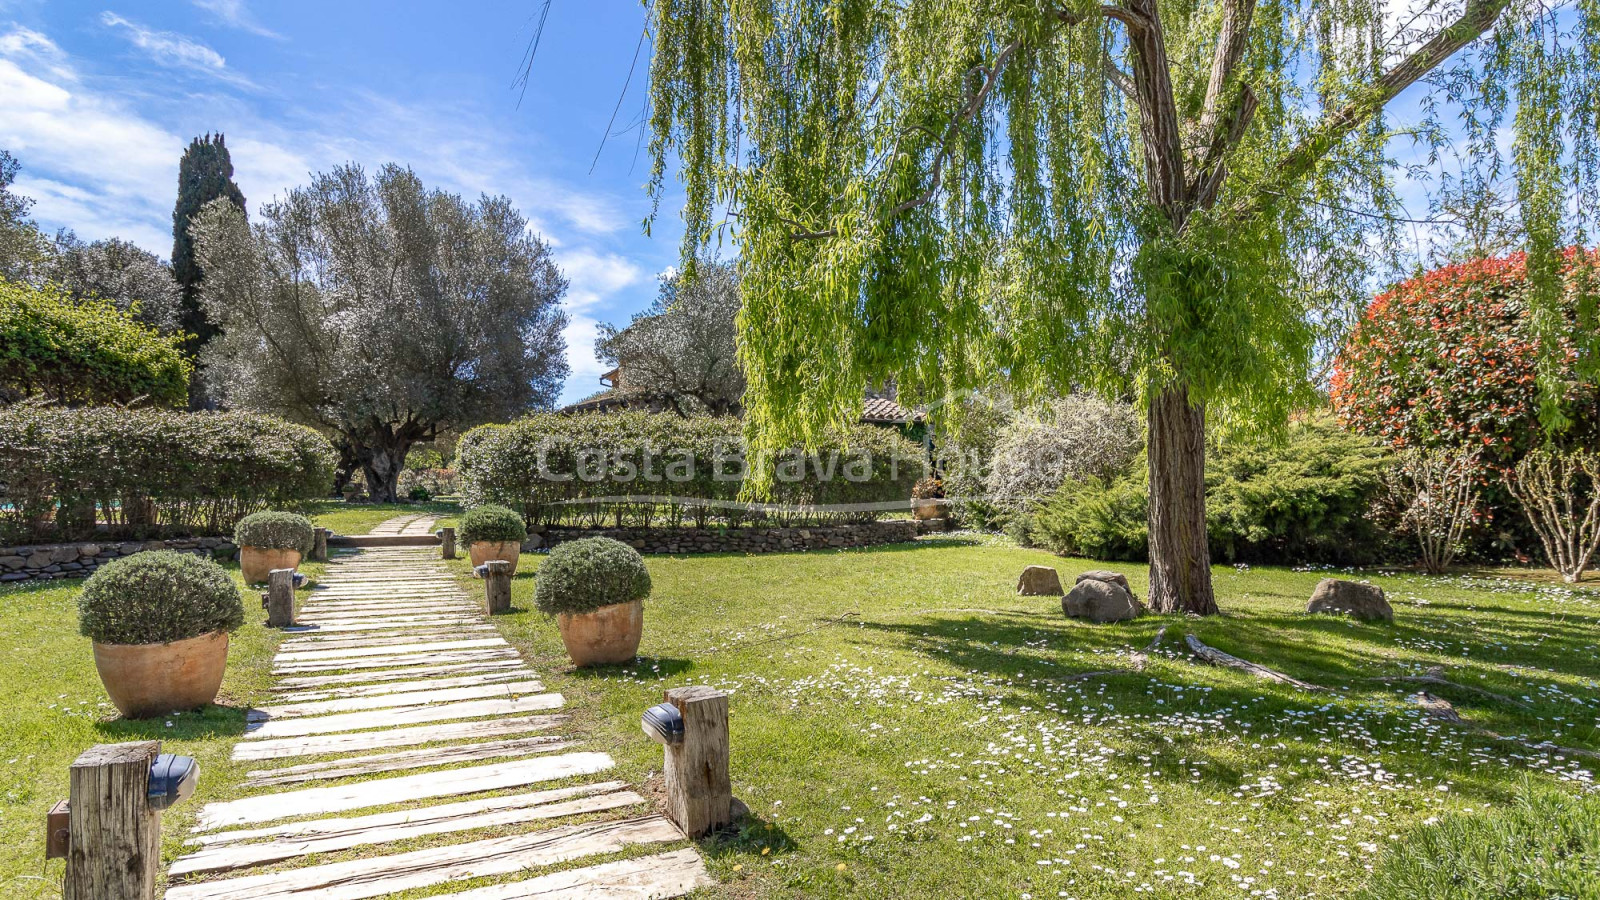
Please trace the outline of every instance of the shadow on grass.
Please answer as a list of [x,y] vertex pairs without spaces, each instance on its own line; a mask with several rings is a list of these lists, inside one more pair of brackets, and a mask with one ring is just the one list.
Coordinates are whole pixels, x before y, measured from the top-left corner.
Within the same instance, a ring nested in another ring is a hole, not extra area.
[[632,677],[637,676],[641,670],[648,672],[651,676],[673,677],[689,671],[694,667],[694,662],[690,659],[638,656],[632,662],[625,664],[582,667],[572,667],[563,674],[584,681],[602,681],[621,675]]
[[238,737],[246,733],[248,706],[212,704],[197,710],[190,710],[144,719],[119,718],[97,723],[95,729],[109,743],[149,740],[183,741],[202,740],[218,737]]

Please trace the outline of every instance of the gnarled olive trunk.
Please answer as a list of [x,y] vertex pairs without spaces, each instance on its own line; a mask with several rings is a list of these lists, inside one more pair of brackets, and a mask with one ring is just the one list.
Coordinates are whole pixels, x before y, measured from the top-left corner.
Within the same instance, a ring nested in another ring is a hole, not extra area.
[[398,477],[402,470],[412,442],[403,438],[375,447],[364,447],[360,448],[361,464],[366,479],[369,498],[373,503],[398,503]]
[[1205,506],[1204,406],[1190,403],[1186,387],[1165,388],[1150,404],[1148,430],[1149,508],[1148,512],[1150,565],[1149,604],[1155,612],[1187,612],[1205,615],[1218,613],[1211,577]]

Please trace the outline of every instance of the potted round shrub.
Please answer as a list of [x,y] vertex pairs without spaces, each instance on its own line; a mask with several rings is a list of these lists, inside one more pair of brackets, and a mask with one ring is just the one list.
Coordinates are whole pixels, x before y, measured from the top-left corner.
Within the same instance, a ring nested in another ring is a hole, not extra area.
[[267,582],[270,570],[286,568],[294,569],[312,548],[315,532],[309,520],[302,516],[286,512],[264,511],[247,516],[239,521],[235,530],[234,542],[240,547],[240,565],[245,582],[251,584]]
[[244,611],[237,585],[225,569],[211,561],[172,550],[136,553],[103,566],[87,580],[78,600],[80,632],[92,640],[96,669],[114,705],[128,718],[144,718],[207,705],[217,697],[225,670],[230,634],[244,623]]
[[522,545],[528,536],[522,516],[511,509],[496,505],[485,505],[471,509],[462,517],[457,529],[458,539],[468,547],[471,564],[476,567],[490,560],[501,560],[511,564],[512,574],[515,574]]
[[641,555],[630,546],[610,538],[594,537],[561,543],[552,549],[538,571],[534,603],[540,611],[556,616],[563,642],[575,666],[583,666],[626,663],[635,657],[642,635],[643,618],[642,601],[650,592],[651,580]]

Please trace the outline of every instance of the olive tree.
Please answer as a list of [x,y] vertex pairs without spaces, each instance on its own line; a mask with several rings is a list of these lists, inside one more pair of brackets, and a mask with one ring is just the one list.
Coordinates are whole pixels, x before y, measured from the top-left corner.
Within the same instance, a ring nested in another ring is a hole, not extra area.
[[86,243],[69,231],[56,237],[54,252],[45,268],[47,278],[56,282],[76,299],[99,298],[111,301],[121,310],[134,312],[135,318],[167,335],[178,331],[182,312],[180,288],[169,266],[153,254],[125,240],[110,238]]
[[662,279],[660,293],[651,307],[633,317],[631,324],[621,329],[602,323],[596,349],[599,358],[620,368],[622,375],[617,390],[626,397],[669,407],[684,416],[695,412],[723,415],[738,411],[746,384],[736,356],[735,320],[740,304],[737,276],[730,263],[702,263],[697,278],[691,282],[676,273]]
[[395,501],[398,475],[412,443],[552,405],[567,371],[559,300],[567,286],[548,249],[506,197],[485,197],[475,202],[424,185],[411,170],[389,164],[372,176],[350,164],[314,177],[312,183],[260,208],[253,225],[225,198],[208,204],[193,225],[207,313],[222,329],[202,355],[209,389],[231,406],[271,412],[333,432],[363,469],[373,500]]
[[[755,449],[815,435],[852,415],[866,385],[890,377],[931,397],[1002,380],[1022,400],[1080,389],[1138,397],[1148,412],[1150,603],[1156,611],[1216,612],[1204,512],[1206,422],[1275,429],[1310,398],[1314,355],[1368,287],[1378,238],[1399,226],[1385,106],[1420,81],[1416,133],[1426,153],[1454,139],[1487,181],[1510,172],[1542,309],[1555,308],[1558,246],[1577,237],[1600,201],[1600,6],[1586,0],[1554,10],[1537,0],[1425,0],[1394,16],[1379,0],[1343,3],[1177,0],[656,0],[649,4],[655,197],[666,197],[665,172],[675,158],[684,183],[685,271],[726,221],[741,249],[741,355],[749,385],[744,404]],[[1513,134],[1506,166],[1499,136]]]

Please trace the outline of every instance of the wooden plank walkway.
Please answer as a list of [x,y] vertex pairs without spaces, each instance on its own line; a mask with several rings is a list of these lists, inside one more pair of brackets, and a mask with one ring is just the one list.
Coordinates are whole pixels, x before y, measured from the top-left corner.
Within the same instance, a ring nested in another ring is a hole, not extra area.
[[[234,759],[264,765],[249,772],[242,797],[203,806],[189,844],[195,847],[169,869],[168,900],[271,898],[366,900],[481,879],[482,885],[439,895],[464,900],[517,900],[521,898],[667,898],[712,884],[699,853],[676,827],[623,782],[604,777],[615,766],[609,755],[584,748],[581,735],[564,733],[564,703],[496,632],[431,550],[384,548],[336,554],[276,655],[274,700],[249,712],[247,733],[234,749]],[[379,525],[389,534],[420,533],[434,524],[430,517],[405,517]]]

